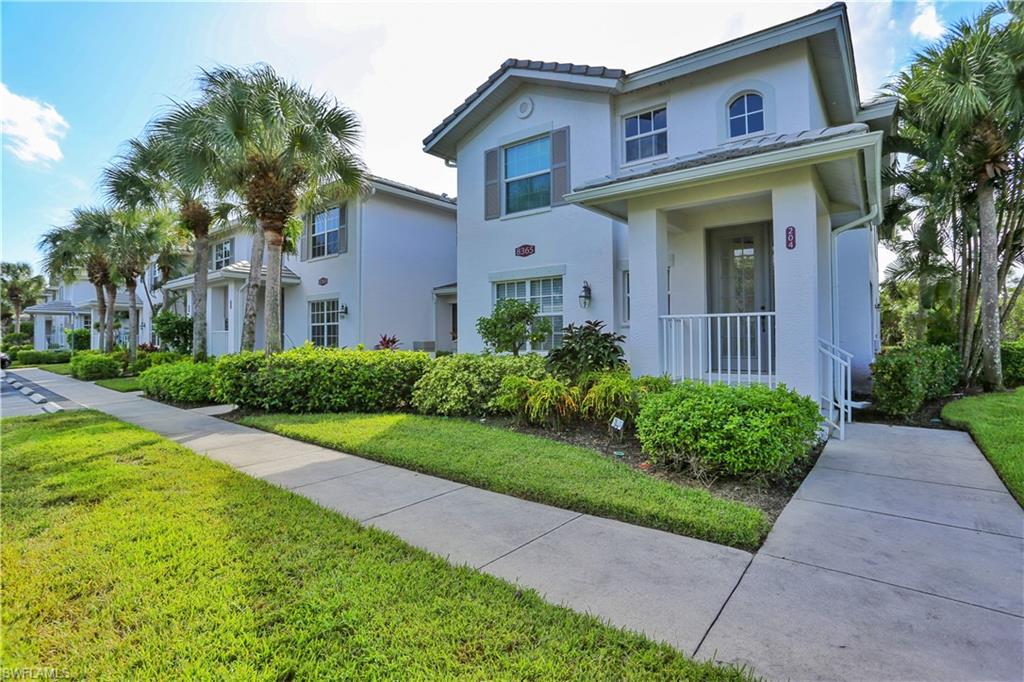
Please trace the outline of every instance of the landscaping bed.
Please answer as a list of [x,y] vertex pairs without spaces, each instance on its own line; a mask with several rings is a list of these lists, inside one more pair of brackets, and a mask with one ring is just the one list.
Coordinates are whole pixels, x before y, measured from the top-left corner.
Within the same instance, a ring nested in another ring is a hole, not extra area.
[[230,469],[147,431],[90,410],[3,420],[2,494],[3,668],[55,669],[60,677],[133,678],[307,679],[316,678],[625,679],[738,680],[746,676],[735,669],[695,663],[667,645],[603,625],[597,619],[545,603],[536,594],[467,568],[458,568],[372,528],[365,527],[297,495]]

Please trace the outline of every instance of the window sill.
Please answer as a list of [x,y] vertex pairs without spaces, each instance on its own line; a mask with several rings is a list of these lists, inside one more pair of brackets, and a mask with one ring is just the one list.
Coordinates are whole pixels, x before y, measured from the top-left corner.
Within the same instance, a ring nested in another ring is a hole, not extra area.
[[665,160],[669,157],[668,153],[648,157],[629,162],[624,163],[620,165],[620,169],[629,169],[644,165],[644,164],[653,163],[659,161]]
[[323,261],[339,257],[340,256],[348,252],[339,252],[339,253],[324,255],[326,256],[312,257],[308,258],[305,262],[314,262]]
[[764,130],[733,137],[728,137],[721,143],[722,145],[734,142],[747,140],[763,136],[775,134],[774,131],[770,131],[766,129]]
[[547,206],[518,212],[509,214],[504,214],[500,216],[500,220],[510,220],[546,213],[552,211],[551,205]]

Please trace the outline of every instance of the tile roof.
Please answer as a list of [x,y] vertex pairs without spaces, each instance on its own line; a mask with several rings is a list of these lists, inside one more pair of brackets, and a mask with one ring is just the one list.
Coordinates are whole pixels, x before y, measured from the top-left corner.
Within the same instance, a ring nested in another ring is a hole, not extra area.
[[454,206],[458,203],[456,199],[445,194],[438,194],[409,185],[375,175],[368,175],[369,181],[390,186],[405,191],[417,194],[432,199],[450,204]]
[[30,314],[69,314],[78,312],[81,310],[75,307],[70,301],[62,300],[56,300],[30,306],[25,308],[24,312]]

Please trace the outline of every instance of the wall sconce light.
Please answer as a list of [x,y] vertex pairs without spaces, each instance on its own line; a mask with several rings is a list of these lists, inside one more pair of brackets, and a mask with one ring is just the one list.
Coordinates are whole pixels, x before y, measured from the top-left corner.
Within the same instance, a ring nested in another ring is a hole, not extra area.
[[347,305],[343,304],[340,304],[339,307],[339,311],[338,311],[341,316],[347,316],[348,314],[348,309]]
[[578,298],[580,307],[585,309],[590,307],[592,297],[592,291],[588,281],[584,280],[582,290]]

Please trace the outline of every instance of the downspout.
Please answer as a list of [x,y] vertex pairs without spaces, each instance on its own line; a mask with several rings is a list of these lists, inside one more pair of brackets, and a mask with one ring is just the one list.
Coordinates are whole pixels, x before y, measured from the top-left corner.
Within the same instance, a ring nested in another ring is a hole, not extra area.
[[832,317],[831,342],[836,345],[838,327],[839,323],[838,300],[839,285],[838,278],[838,265],[837,242],[838,235],[846,231],[858,228],[877,219],[879,212],[878,203],[873,203],[868,213],[861,217],[832,230],[830,236],[831,242],[830,246],[831,256],[830,278],[831,282],[831,307]]

